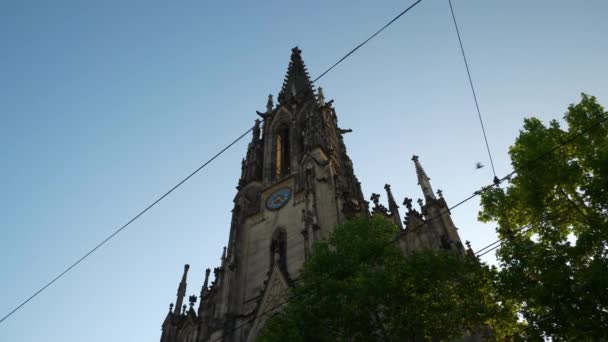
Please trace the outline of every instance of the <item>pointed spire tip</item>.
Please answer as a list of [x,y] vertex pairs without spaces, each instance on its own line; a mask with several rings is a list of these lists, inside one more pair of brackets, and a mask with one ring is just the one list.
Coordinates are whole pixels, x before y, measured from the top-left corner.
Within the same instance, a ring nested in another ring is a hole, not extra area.
[[419,185],[420,185],[425,196],[425,198],[429,197],[430,198],[435,199],[435,196],[432,190],[430,183],[430,179],[427,175],[419,161],[419,157],[416,155],[412,155],[412,161],[414,162]]
[[301,55],[301,51],[297,46],[293,48],[288,68],[281,90],[278,95],[278,103],[281,105],[285,105],[292,99],[298,98],[298,100],[309,99],[314,99],[314,92],[312,88],[312,83],[309,75]]

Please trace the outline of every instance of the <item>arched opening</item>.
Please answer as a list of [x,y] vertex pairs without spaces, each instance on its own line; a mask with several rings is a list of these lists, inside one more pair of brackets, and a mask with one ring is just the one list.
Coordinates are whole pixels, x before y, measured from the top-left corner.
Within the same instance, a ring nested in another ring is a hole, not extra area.
[[289,174],[290,170],[290,162],[291,160],[290,155],[289,132],[289,126],[284,125],[277,129],[274,138],[274,142],[275,152],[274,157],[275,163],[275,178],[279,178]]
[[277,228],[274,232],[272,237],[270,249],[270,256],[271,268],[273,264],[277,264],[282,271],[286,273],[287,269],[286,254],[286,231],[282,228]]

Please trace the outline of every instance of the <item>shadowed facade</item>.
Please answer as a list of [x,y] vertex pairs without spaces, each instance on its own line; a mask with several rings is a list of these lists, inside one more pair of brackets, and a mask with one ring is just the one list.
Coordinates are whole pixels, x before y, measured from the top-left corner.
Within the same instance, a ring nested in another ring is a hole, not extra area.
[[371,194],[372,209],[364,198],[343,140],[343,135],[352,131],[339,127],[333,100],[327,102],[321,88],[314,89],[301,56],[301,51],[296,47],[292,52],[286,76],[276,102],[269,95],[265,111],[256,113],[261,117],[256,120],[238,183],[227,246],[222,253],[220,266],[213,269],[213,281],[209,283],[211,270],[207,269],[199,296],[189,296],[189,305],[185,304],[188,265],[186,265],[178,289],[175,309],[172,303],[162,326],[161,342],[246,341],[253,341],[269,316],[284,302],[288,290],[309,254],[314,241],[327,238],[335,226],[353,216],[382,215],[398,225],[401,231],[397,243],[406,255],[417,249],[447,249],[462,254],[464,250],[441,190],[434,194],[428,177],[416,156],[412,158],[424,199],[418,199],[419,209],[414,209],[411,199],[405,197],[406,214],[402,217],[389,185],[385,186],[388,208],[380,203],[380,194]]

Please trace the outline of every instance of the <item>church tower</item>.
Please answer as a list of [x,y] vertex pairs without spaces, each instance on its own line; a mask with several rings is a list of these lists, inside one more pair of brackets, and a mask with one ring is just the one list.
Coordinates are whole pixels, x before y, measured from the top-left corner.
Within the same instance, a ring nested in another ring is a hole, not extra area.
[[[309,254],[314,241],[328,237],[336,225],[351,217],[371,215],[353,170],[353,164],[346,152],[343,136],[351,130],[340,128],[332,101],[326,101],[322,89],[314,89],[299,50],[296,46],[292,52],[286,76],[276,101],[269,94],[265,110],[258,115],[241,169],[232,214],[228,243],[221,255],[221,264],[213,270],[213,281],[209,285],[210,269],[204,274],[204,283],[200,291],[198,309],[193,309],[198,297],[189,296],[190,308],[182,304],[186,294],[187,265],[178,288],[177,307],[171,306],[163,324],[161,342],[253,341],[272,312],[284,302],[288,290]],[[426,201],[420,213],[412,209],[411,202],[405,203],[408,210],[403,224],[389,185],[385,187],[388,195],[389,209],[379,204],[379,195],[371,195],[375,206],[371,213],[384,215],[398,225],[403,233],[399,243],[406,253],[414,248],[452,248],[462,252],[461,244],[442,197],[437,199],[432,192],[429,181],[416,156],[414,163]],[[435,221],[432,228],[423,226],[427,215],[447,213]]]
[[[325,102],[322,89],[314,90],[299,49],[293,48],[286,76],[276,101],[269,95],[265,111],[256,113],[261,117],[255,123],[246,156],[242,161],[242,169],[235,196],[228,244],[221,258],[221,265],[213,270],[214,280],[211,286],[207,285],[208,275],[201,291],[198,315],[204,324],[183,323],[177,330],[169,316],[175,316],[184,308],[176,307],[168,316],[163,327],[163,342],[182,341],[179,336],[197,336],[193,341],[212,340],[226,334],[223,341],[243,341],[251,339],[262,326],[267,315],[231,333],[228,332],[276,304],[285,294],[287,288],[296,277],[314,241],[329,236],[333,227],[350,216],[367,214],[367,204],[363,197],[360,184],[354,174],[352,163],[346,152],[342,135],[350,131],[339,127],[332,101]],[[180,289],[185,285],[185,274]]]

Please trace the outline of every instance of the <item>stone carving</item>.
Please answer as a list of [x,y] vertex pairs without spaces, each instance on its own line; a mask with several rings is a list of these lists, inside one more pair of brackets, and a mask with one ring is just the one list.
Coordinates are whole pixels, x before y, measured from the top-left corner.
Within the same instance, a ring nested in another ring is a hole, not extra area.
[[196,303],[197,299],[197,296],[193,295],[192,294],[189,298],[189,302],[191,305],[191,306],[195,305],[193,304]]
[[403,206],[404,204],[408,210],[408,212],[412,211],[412,199],[407,197],[406,196],[403,202]]

